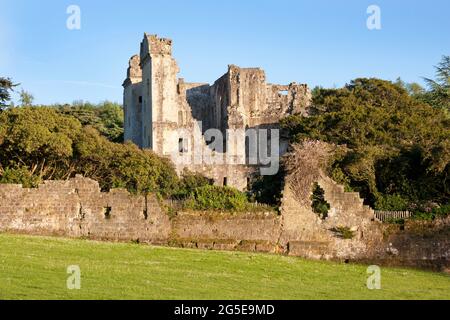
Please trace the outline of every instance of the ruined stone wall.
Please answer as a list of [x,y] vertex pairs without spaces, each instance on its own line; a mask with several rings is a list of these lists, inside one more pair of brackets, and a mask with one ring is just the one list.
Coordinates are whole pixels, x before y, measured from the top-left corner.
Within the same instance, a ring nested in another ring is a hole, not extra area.
[[[327,218],[323,219],[317,214],[313,212],[311,206],[307,206],[297,199],[290,185],[285,185],[281,209],[283,217],[283,233],[281,237],[281,243],[288,248],[291,254],[314,258],[326,258],[359,259],[366,256],[369,247],[382,239],[381,223],[375,221],[372,210],[364,206],[358,194],[344,192],[343,187],[326,177],[321,177],[318,182],[325,192],[325,199],[331,206]],[[347,228],[353,232],[354,238],[344,240],[336,229],[342,227]]]
[[132,195],[124,189],[114,189],[109,192],[101,192],[97,181],[78,176],[66,181],[46,181],[37,188],[24,188],[20,185],[0,184],[0,232],[14,232],[41,235],[55,235],[105,240],[126,241],[135,241],[160,244],[167,244],[176,240],[181,244],[187,241],[217,243],[224,243],[228,241],[239,244],[243,241],[252,241],[253,244],[267,242],[275,245],[280,231],[280,219],[275,213],[265,213],[257,214],[251,213],[238,215],[200,212],[194,213],[180,213],[171,221],[166,211],[162,208],[155,195],[149,193],[148,197]]
[[[375,221],[373,211],[368,207],[363,205],[363,201],[357,193],[345,192],[343,186],[337,184],[328,177],[322,176],[317,182],[325,192],[324,197],[331,207],[326,218],[322,218],[312,211],[311,205],[306,206],[305,203],[297,200],[291,186],[287,184],[284,189],[281,211],[284,218],[283,223],[284,228],[281,240],[282,244],[288,247],[291,254],[314,258],[326,258],[359,259],[365,257],[370,247],[376,246],[382,243],[383,237],[381,223]],[[343,239],[337,228],[347,228],[353,232],[354,236],[350,239]],[[311,185],[310,198],[313,189]]]
[[[450,215],[446,218],[433,221],[419,221],[407,220],[404,225],[392,224],[382,224],[383,236],[383,240],[376,245],[370,247],[366,256],[385,265],[394,265],[432,268],[436,270],[450,270]],[[361,260],[365,263],[368,259],[366,258]]]
[[229,74],[231,87],[230,90],[230,106],[235,106],[238,111],[239,112],[246,116],[244,126],[253,126],[252,120],[254,119],[267,108],[266,101],[266,93],[265,89],[266,83],[265,75],[264,71],[258,68],[240,68],[231,64],[228,72]]
[[202,121],[202,130],[203,134],[208,129],[213,127],[212,121],[213,117],[211,111],[213,103],[210,93],[211,88],[209,84],[201,83],[184,83],[181,78],[179,82],[184,84],[184,86],[180,88],[181,101],[185,101],[185,103],[188,114],[190,113],[193,121]]
[[[445,220],[425,223],[410,221],[404,226],[383,224],[375,219],[373,210],[365,206],[357,193],[345,192],[343,186],[336,183],[329,178],[322,176],[317,182],[325,192],[324,197],[331,207],[327,218],[323,219],[317,214],[313,212],[310,206],[305,206],[303,201],[297,199],[290,185],[286,185],[284,189],[281,210],[282,218],[282,231],[279,244],[287,252],[291,255],[317,259],[333,259],[359,261],[370,264],[393,265],[424,267],[440,270],[450,267],[450,217]],[[348,239],[344,238],[338,231],[338,227],[344,227],[353,232],[354,236]]]
[[267,107],[266,112],[259,116],[266,119],[265,121],[269,122],[273,119],[277,117],[277,114],[301,114],[308,117],[309,108],[311,103],[312,96],[310,91],[306,84],[300,84],[292,83],[288,85],[278,85],[268,84],[266,88],[267,92],[267,102],[266,100]]
[[[325,191],[325,198],[332,203],[332,213],[328,219],[322,219],[296,198],[288,184],[284,191],[280,215],[273,212],[254,212],[234,214],[211,212],[179,212],[171,220],[153,193],[146,197],[131,195],[126,190],[116,189],[109,192],[101,192],[97,181],[78,176],[67,181],[47,181],[35,189],[24,188],[20,185],[0,184],[0,232],[9,232],[42,235],[55,235],[80,238],[120,241],[134,241],[157,244],[208,249],[253,251],[282,253],[314,259],[345,259],[375,263],[435,267],[450,267],[450,219],[421,225],[413,222],[409,223],[401,230],[398,226],[386,225],[372,220],[370,211],[342,190],[340,186],[323,177],[319,183]],[[350,239],[341,238],[333,229],[341,226],[350,228],[354,233],[354,237]]]
[[126,88],[124,92],[124,114],[125,112],[124,121],[124,141],[130,141],[134,143],[139,146],[142,146],[142,104],[141,100],[142,98],[142,89],[141,82],[136,83],[130,83]]
[[227,111],[230,104],[230,97],[231,93],[229,72],[228,72],[215,81],[214,85],[211,87],[210,92],[211,98],[213,103],[211,109],[211,128],[215,128],[221,130],[223,133],[227,128]]
[[97,182],[77,176],[76,178],[65,181],[47,181],[35,189],[24,188],[20,185],[0,185],[0,231],[16,232],[43,235],[62,235],[70,237],[84,237],[94,239],[117,240],[138,240],[142,242],[157,243],[166,242],[170,232],[170,223],[168,217],[161,209],[154,195],[146,197],[131,196],[126,190],[117,189],[107,193],[102,193]]
[[272,212],[262,213],[251,213],[235,215],[214,213],[216,214],[194,213],[179,213],[172,223],[173,229],[173,244],[185,247],[208,249],[229,250],[257,251],[264,252],[275,252],[277,249],[277,242],[281,229],[281,218],[276,214]]

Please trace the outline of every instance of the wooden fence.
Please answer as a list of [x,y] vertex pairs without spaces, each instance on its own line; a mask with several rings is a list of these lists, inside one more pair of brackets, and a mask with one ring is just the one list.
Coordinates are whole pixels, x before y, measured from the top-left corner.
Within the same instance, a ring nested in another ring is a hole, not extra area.
[[407,211],[375,211],[375,218],[382,222],[391,221],[402,219],[407,219],[411,218],[411,212]]

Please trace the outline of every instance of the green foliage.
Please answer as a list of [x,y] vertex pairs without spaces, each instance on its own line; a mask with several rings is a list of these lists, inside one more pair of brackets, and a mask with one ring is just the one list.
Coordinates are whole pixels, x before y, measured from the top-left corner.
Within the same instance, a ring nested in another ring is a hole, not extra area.
[[355,234],[349,227],[343,226],[337,226],[330,231],[334,232],[339,238],[346,239],[353,239],[355,235]]
[[396,194],[392,195],[387,194],[389,195],[380,195],[377,199],[375,206],[376,211],[377,210],[390,211],[404,211],[408,209],[409,201],[401,196],[401,195]]
[[41,181],[38,177],[34,175],[25,167],[19,167],[15,168],[6,168],[2,174],[1,172],[0,179],[0,183],[11,184],[22,184],[26,188],[37,187]]
[[174,191],[172,197],[178,199],[184,199],[188,197],[193,190],[203,187],[208,186],[213,184],[213,180],[206,177],[199,173],[195,173],[190,171],[186,169],[183,171],[182,176],[178,185],[177,190]]
[[47,179],[66,179],[77,174],[81,174],[99,181],[101,187],[105,190],[115,187],[122,187],[136,193],[158,192],[166,196],[172,193],[178,183],[178,177],[172,164],[166,159],[160,158],[151,151],[141,150],[131,143],[119,144],[111,142],[98,133],[96,129],[90,126],[83,127],[78,120],[71,116],[61,114],[56,108],[41,107],[35,108],[16,108],[7,110],[0,113],[0,167],[0,178],[2,182],[22,182],[26,185],[34,185],[36,181]]
[[443,205],[437,208],[435,208],[431,211],[435,214],[436,217],[445,217],[450,215],[450,204],[445,204],[447,205]]
[[0,111],[5,108],[8,107],[7,102],[9,102],[11,98],[11,91],[19,84],[14,84],[10,78],[0,77]]
[[[191,250],[124,243],[112,243],[50,237],[34,237],[1,233],[0,238],[0,261],[5,261],[0,266],[0,278],[1,298],[7,300],[118,300],[129,299],[134,300],[149,299],[188,300],[197,299],[238,300],[242,299],[261,300],[271,299],[288,300],[342,299],[351,300],[367,299],[398,300],[409,299],[450,300],[449,276],[443,273],[412,269],[383,267],[382,276],[383,290],[368,290],[365,285],[367,266],[357,263],[349,265],[331,261],[315,261],[280,255],[240,252]],[[67,290],[65,269],[75,261],[82,269],[82,290]],[[143,285],[143,276],[147,282],[152,285]]]
[[19,94],[20,96],[20,103],[22,107],[31,107],[33,103],[34,99],[34,96],[30,93],[22,89]]
[[420,97],[427,92],[426,91],[420,84],[419,84],[415,82],[409,83],[404,82],[401,78],[398,78],[395,83],[397,85],[407,91],[410,96],[415,97]]
[[430,211],[426,212],[420,211],[415,211],[413,214],[413,219],[417,220],[421,220],[430,221],[441,218],[444,218],[450,215],[450,204],[446,204],[439,207],[434,208]]
[[346,146],[346,151],[338,155],[330,165],[328,173],[352,190],[360,192],[371,205],[375,205],[383,195],[399,195],[405,200],[418,202],[431,200],[441,203],[450,197],[450,165],[450,122],[440,109],[432,107],[409,95],[405,89],[388,81],[362,78],[354,80],[343,88],[337,89],[317,89],[314,96],[312,116],[305,118],[298,114],[282,120],[282,126],[290,132],[291,141],[297,142],[307,139],[313,139]]
[[243,211],[247,209],[249,205],[248,199],[245,194],[231,187],[223,187],[208,185],[194,189],[190,194],[185,204],[186,208],[197,210],[220,210],[239,211]]
[[106,190],[112,188],[125,188],[132,192],[137,193],[159,192],[163,195],[168,196],[174,189],[178,182],[178,178],[172,163],[165,159],[159,157],[151,151],[147,150],[142,150],[133,144],[129,143],[123,144],[117,144],[109,141],[98,133],[92,126],[84,128],[80,137],[75,146],[75,155],[77,172],[99,181],[102,188]]
[[313,212],[317,214],[323,219],[327,218],[328,217],[328,213],[330,209],[331,208],[329,203],[327,203],[324,197],[325,192],[324,191],[318,184],[319,183],[315,183],[313,187],[313,191],[311,196]]
[[443,56],[441,61],[435,68],[436,72],[435,75],[435,79],[424,78],[430,90],[422,95],[422,99],[431,105],[435,107],[440,108],[446,111],[448,116],[450,111],[450,56]]
[[432,213],[430,212],[422,212],[418,211],[413,214],[412,217],[414,220],[425,221],[430,221],[434,220],[434,217]]
[[54,106],[63,114],[72,116],[79,120],[83,126],[92,126],[108,139],[113,142],[123,142],[123,127],[124,123],[122,107],[118,104],[107,101],[96,105],[89,103],[85,103],[81,101],[75,101],[72,105]]
[[56,173],[58,167],[64,167],[73,155],[73,148],[74,142],[81,132],[81,125],[76,119],[58,114],[54,109],[48,108],[14,108],[5,111],[0,114],[0,164],[5,168],[9,167],[24,166],[28,167],[32,175],[49,178],[57,177],[64,178]]
[[276,175],[256,176],[251,182],[249,188],[249,193],[252,200],[257,202],[266,204],[274,206],[279,206],[281,202],[282,196],[282,187],[283,185],[285,172],[283,167],[280,167],[280,169]]

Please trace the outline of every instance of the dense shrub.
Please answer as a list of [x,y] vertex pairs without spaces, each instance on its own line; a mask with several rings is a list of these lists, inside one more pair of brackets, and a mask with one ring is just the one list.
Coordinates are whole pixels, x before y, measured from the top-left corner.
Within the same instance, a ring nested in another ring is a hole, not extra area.
[[334,228],[330,231],[334,232],[337,237],[348,240],[354,238],[355,234],[356,233],[349,228],[350,227],[342,226],[338,226]]
[[183,172],[180,180],[177,187],[172,194],[172,198],[179,199],[184,199],[188,197],[192,191],[198,188],[210,185],[212,185],[214,181],[206,177],[199,173],[192,172],[186,169]]
[[439,207],[434,208],[430,211],[426,212],[422,211],[415,211],[413,214],[413,219],[418,220],[425,220],[429,221],[437,219],[442,218],[448,217],[450,214],[450,204],[446,204],[448,205],[443,205]]
[[278,206],[281,204],[282,196],[282,191],[285,173],[283,167],[280,167],[280,169],[276,175],[272,175],[258,176],[254,177],[248,186],[250,199],[253,201],[255,201],[273,206]]
[[194,189],[190,194],[185,204],[186,208],[197,210],[221,210],[242,211],[248,209],[249,203],[246,195],[236,189],[229,187],[223,187],[208,185]]
[[15,168],[6,168],[0,175],[0,183],[17,184],[22,184],[26,188],[37,187],[40,181],[39,177],[34,175],[25,167],[19,167]]
[[375,205],[375,209],[379,210],[390,211],[403,211],[408,209],[409,201],[401,196],[396,194],[397,195],[380,195],[377,200]]

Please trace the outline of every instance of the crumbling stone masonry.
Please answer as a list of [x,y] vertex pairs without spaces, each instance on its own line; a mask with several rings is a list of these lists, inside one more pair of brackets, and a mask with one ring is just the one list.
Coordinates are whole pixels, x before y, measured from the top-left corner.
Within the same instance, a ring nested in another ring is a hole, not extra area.
[[[154,194],[143,196],[130,195],[126,190],[117,189],[101,193],[98,182],[79,176],[67,181],[47,181],[35,189],[24,188],[20,185],[0,184],[0,232],[7,232],[119,241],[128,241],[206,249],[252,251],[282,253],[316,259],[360,260],[365,262],[398,263],[410,265],[443,266],[449,267],[450,255],[449,231],[450,219],[441,222],[424,236],[408,227],[406,231],[392,230],[374,219],[373,211],[363,205],[355,193],[345,193],[343,188],[327,177],[320,177],[318,183],[325,191],[325,198],[332,205],[328,219],[322,219],[297,198],[289,185],[285,186],[280,214],[273,212],[254,212],[234,214],[203,212],[179,212],[171,219]],[[348,227],[355,235],[350,239],[341,238],[336,232],[336,227]]]
[[[325,199],[331,206],[327,218],[323,219],[312,211],[311,207],[297,200],[289,183],[285,186],[281,208],[283,220],[283,231],[280,242],[288,245],[290,254],[314,258],[323,258],[360,259],[366,256],[369,247],[380,241],[383,237],[381,223],[375,221],[373,210],[363,204],[362,200],[357,193],[344,192],[344,187],[336,183],[326,176],[321,176],[317,182],[325,192]],[[342,239],[336,230],[341,227],[348,228],[355,236],[350,239]]]
[[169,218],[161,209],[154,194],[147,197],[130,195],[126,190],[115,189],[107,193],[101,192],[99,185],[96,181],[77,176],[76,178],[65,181],[47,181],[35,189],[24,188],[20,185],[0,185],[0,231],[8,231],[42,235],[61,235],[71,237],[83,237],[87,238],[123,241],[138,239],[145,242],[158,243],[167,241],[170,230]]
[[[172,40],[146,34],[141,44],[140,54],[133,56],[130,60],[126,79],[123,84],[124,90],[125,139],[133,142],[143,148],[151,149],[161,156],[173,157],[182,148],[182,152],[192,152],[193,142],[201,144],[201,150],[208,150],[207,141],[197,138],[196,132],[204,133],[209,129],[219,129],[226,141],[226,129],[278,129],[279,120],[285,116],[297,113],[307,114],[311,101],[310,89],[304,84],[275,85],[266,83],[266,77],[264,71],[258,68],[243,68],[233,65],[228,65],[228,71],[213,84],[201,83],[190,83],[176,77],[180,69],[172,56]],[[178,171],[188,168],[192,171],[199,171],[210,177],[219,185],[227,184],[245,190],[248,179],[253,173],[255,168],[230,164],[217,166],[192,160],[179,165],[176,161]],[[248,159],[248,146],[245,142],[245,136],[242,136],[237,145],[230,144],[228,149],[221,151],[229,157]],[[288,143],[286,139],[280,139],[280,154],[286,153]],[[201,121],[201,129],[197,122]]]

